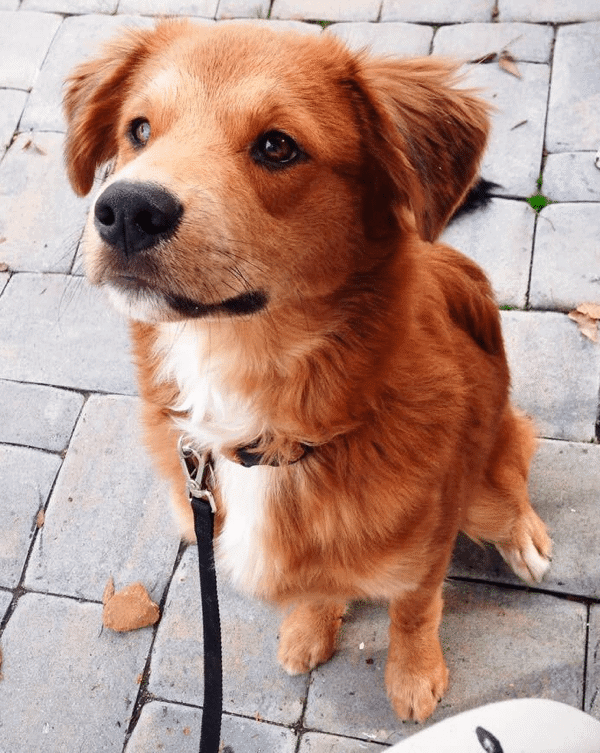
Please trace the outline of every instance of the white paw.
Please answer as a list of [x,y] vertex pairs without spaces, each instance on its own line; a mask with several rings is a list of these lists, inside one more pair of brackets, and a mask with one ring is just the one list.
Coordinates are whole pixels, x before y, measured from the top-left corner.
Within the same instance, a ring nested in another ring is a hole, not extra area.
[[530,536],[527,536],[525,542],[521,547],[496,545],[496,547],[506,562],[519,577],[525,581],[531,583],[539,583],[549,568],[551,563],[549,546],[544,547],[544,551],[540,551],[534,544]]

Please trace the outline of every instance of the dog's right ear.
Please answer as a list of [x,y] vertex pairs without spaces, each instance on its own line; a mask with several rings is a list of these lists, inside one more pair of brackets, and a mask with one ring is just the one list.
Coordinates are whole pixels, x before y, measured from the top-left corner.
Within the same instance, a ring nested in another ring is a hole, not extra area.
[[128,82],[146,55],[148,31],[131,28],[104,47],[100,55],[77,66],[67,79],[63,103],[67,126],[65,149],[65,160],[68,177],[75,192],[82,197],[92,189],[96,168],[108,162],[117,153],[117,128],[122,104],[128,89]]

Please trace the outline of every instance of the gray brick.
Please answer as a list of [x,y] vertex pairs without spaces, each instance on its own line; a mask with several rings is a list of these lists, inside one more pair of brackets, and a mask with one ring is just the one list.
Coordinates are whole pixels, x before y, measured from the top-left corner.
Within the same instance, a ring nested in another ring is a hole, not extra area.
[[64,81],[74,66],[84,59],[93,55],[101,44],[111,38],[120,28],[134,26],[149,27],[154,24],[154,19],[126,16],[87,15],[89,16],[73,16],[65,19],[56,35],[35,85],[27,103],[21,124],[21,130],[43,130],[64,131],[66,127],[62,114],[62,102]]
[[292,20],[268,20],[253,18],[237,18],[233,19],[222,19],[219,24],[226,24],[243,25],[248,24],[260,27],[268,28],[274,31],[284,31],[282,32],[292,31],[306,34],[314,36],[319,36],[322,32],[322,27],[318,24]]
[[60,458],[33,449],[0,445],[0,465],[3,475],[2,502],[0,506],[0,585],[11,589],[18,585],[35,527],[37,514],[46,501],[60,465]]
[[27,98],[27,94],[23,91],[7,89],[0,89],[0,157],[11,141],[26,103]]
[[378,744],[366,742],[345,737],[341,737],[315,732],[310,732],[303,736],[299,750],[299,753],[382,753],[387,749]]
[[432,722],[487,703],[521,697],[547,698],[580,707],[583,675],[582,664],[585,647],[586,607],[582,604],[528,591],[505,590],[492,586],[463,583],[448,583],[445,592],[445,606],[441,629],[441,638],[450,672],[450,688]]
[[535,213],[527,203],[504,199],[494,198],[486,208],[464,215],[451,223],[442,236],[442,240],[461,251],[474,260],[485,270],[489,277],[500,305],[521,307],[525,307],[533,239]]
[[381,15],[381,21],[402,21],[446,23],[491,21],[494,4],[494,0],[456,0],[452,4],[445,0],[430,0],[426,4],[419,0],[383,0]]
[[16,271],[39,271],[68,272],[71,268],[91,200],[78,198],[70,188],[64,169],[63,158],[63,135],[54,133],[20,134],[8,151],[0,167],[0,236],[6,239],[0,250],[3,261]]
[[91,751],[121,751],[129,719],[138,691],[137,677],[143,671],[145,658],[152,638],[152,631],[144,629],[122,635],[101,629],[101,605],[80,603],[72,600],[27,593],[20,599],[3,635],[3,679],[0,683],[0,737],[2,749],[13,753]]
[[0,60],[0,87],[29,90],[33,85],[49,47],[61,21],[60,16],[41,13],[35,13],[0,11],[0,46],[2,53]]
[[600,204],[587,204],[573,203],[550,205],[542,210],[537,223],[531,279],[530,303],[534,308],[569,310],[586,301],[593,302],[600,300],[600,245],[598,241],[600,234]]
[[23,273],[13,275],[0,298],[0,320],[4,323],[0,335],[0,351],[3,357],[0,363],[0,378],[88,390],[132,394],[136,393],[129,353],[129,344],[125,323],[112,309],[101,292],[88,286],[83,279],[59,275],[42,275]]
[[564,0],[522,0],[499,0],[499,21],[555,22],[559,23],[600,19],[600,9],[596,0],[576,0],[576,2],[564,2]]
[[589,641],[587,662],[586,695],[584,710],[596,718],[600,720],[600,605],[596,604],[591,606],[590,612]]
[[217,17],[222,19],[235,18],[259,18],[266,19],[269,13],[270,4],[270,0],[220,0],[218,7]]
[[343,39],[353,49],[358,50],[367,47],[372,54],[390,54],[402,56],[425,55],[429,53],[433,32],[432,27],[414,24],[400,23],[382,23],[376,24],[365,22],[359,23],[338,23],[327,27],[326,33],[331,33]]
[[119,0],[118,13],[163,16],[173,15],[178,16],[196,16],[208,18],[214,18],[220,0]]
[[[4,618],[7,612],[13,597],[12,592],[8,591],[0,590],[0,623]],[[1,673],[1,666],[0,671]]]
[[[597,533],[600,528],[600,507],[598,503],[598,490],[600,486],[600,446],[589,444],[541,440],[533,461],[529,486],[532,505],[547,524],[554,546],[552,565],[540,588],[597,599],[600,594],[600,546]],[[494,582],[517,584],[522,582],[509,570],[493,546],[481,548],[461,536],[454,555],[451,573],[458,576],[489,580]]]
[[271,11],[271,18],[285,18],[315,20],[346,21],[376,21],[379,13],[380,5],[380,0],[330,0],[325,4],[320,0],[274,0]]
[[[202,713],[200,709],[154,701],[144,706],[139,720],[127,745],[124,753],[147,753],[152,750],[159,750],[163,753],[197,753]],[[295,737],[290,730],[252,720],[224,714],[222,718],[222,744],[232,750],[247,753],[293,753],[295,749]]]
[[64,450],[67,445],[84,400],[78,393],[60,390],[44,386],[0,380],[0,442],[25,445],[56,452]]
[[497,64],[487,64],[470,67],[467,81],[469,85],[481,89],[481,95],[497,109],[492,114],[492,132],[487,150],[483,160],[481,171],[486,178],[500,184],[498,192],[513,196],[528,196],[535,193],[542,159],[543,143],[549,80],[549,66],[531,63],[519,63],[520,79],[500,69]]
[[585,201],[600,201],[600,171],[594,164],[595,152],[575,152],[575,153],[548,154],[543,173],[543,193],[554,201],[562,202]]
[[24,10],[49,11],[68,14],[78,14],[91,13],[112,14],[116,12],[118,0],[22,0],[21,8]]
[[[546,135],[546,148],[551,152],[588,150],[596,151],[600,145],[600,75],[598,75],[598,61],[600,57],[600,23],[587,23],[561,27],[558,31],[554,53],[553,74],[550,94]],[[600,6],[596,0],[592,0],[595,8],[600,19]],[[568,8],[569,4],[561,2],[561,7]]]
[[92,396],[87,403],[76,428],[60,474],[47,509],[45,523],[35,544],[26,574],[26,585],[30,588],[100,601],[107,581],[112,575],[117,589],[136,581],[142,581],[155,602],[160,600],[169,578],[179,545],[175,524],[172,519],[165,484],[158,482],[141,441],[137,399],[112,396]]
[[[219,597],[223,641],[224,709],[253,718],[258,714],[261,719],[286,724],[294,724],[300,718],[308,684],[308,676],[290,677],[276,663],[277,635],[280,615],[273,609],[255,600],[249,600],[234,592],[223,577],[219,576]],[[201,706],[203,695],[203,672],[201,614],[196,547],[190,547],[186,552],[173,578],[153,651],[149,691],[160,698]]]
[[580,334],[576,325],[566,315],[555,313],[504,311],[502,315],[504,336],[511,370],[514,402],[533,417],[540,435],[545,437],[588,442],[593,438],[600,384],[600,348]]
[[505,23],[501,24],[474,23],[468,24],[442,26],[436,31],[432,53],[447,56],[452,56],[466,61],[478,59],[490,53],[498,53],[505,48],[516,60],[529,62],[544,63],[549,61],[553,35],[553,27],[523,23]]

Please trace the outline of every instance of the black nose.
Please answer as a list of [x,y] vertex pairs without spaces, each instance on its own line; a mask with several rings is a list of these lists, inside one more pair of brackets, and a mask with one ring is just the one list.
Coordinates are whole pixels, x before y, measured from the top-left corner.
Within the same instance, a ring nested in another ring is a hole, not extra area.
[[176,197],[162,187],[153,184],[118,181],[109,186],[97,199],[94,210],[96,228],[103,241],[126,255],[131,255],[153,246],[160,240],[166,239],[174,233],[183,213],[183,207]]

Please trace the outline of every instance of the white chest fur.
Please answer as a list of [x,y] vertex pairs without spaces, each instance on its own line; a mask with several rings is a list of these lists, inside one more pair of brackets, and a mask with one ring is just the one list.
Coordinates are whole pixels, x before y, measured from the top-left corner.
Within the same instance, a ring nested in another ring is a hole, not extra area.
[[225,513],[224,525],[216,545],[217,559],[239,589],[253,593],[257,591],[264,572],[265,558],[262,546],[267,494],[273,469],[266,466],[244,467],[228,460],[219,453],[223,445],[248,444],[262,432],[261,421],[247,401],[224,389],[221,380],[223,361],[210,350],[210,332],[192,324],[161,324],[161,333],[157,346],[157,355],[161,363],[159,378],[175,381],[179,388],[179,398],[176,405],[170,407],[181,416],[177,420],[178,427],[202,448],[211,449],[216,459],[215,469],[219,494]]

